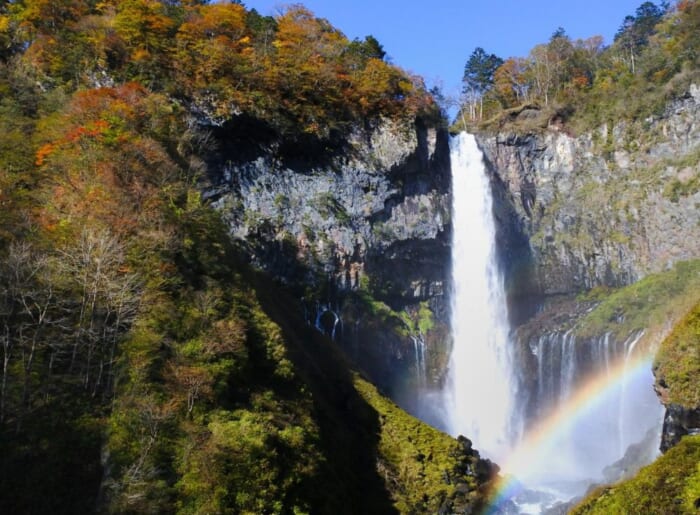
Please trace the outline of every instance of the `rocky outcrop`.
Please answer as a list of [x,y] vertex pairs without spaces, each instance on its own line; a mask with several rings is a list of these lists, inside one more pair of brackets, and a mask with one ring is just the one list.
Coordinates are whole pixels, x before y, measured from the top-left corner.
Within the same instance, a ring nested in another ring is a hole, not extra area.
[[[393,376],[414,366],[414,338],[426,335],[413,334],[397,316],[390,324],[373,324],[372,317],[377,318],[375,301],[385,303],[394,314],[416,312],[420,303],[429,304],[438,320],[444,317],[444,292],[449,270],[450,177],[448,136],[445,130],[422,120],[382,120],[332,141],[284,142],[259,123],[240,119],[211,129],[217,146],[208,161],[209,183],[204,186],[204,196],[220,209],[233,234],[244,247],[255,265],[296,289],[307,307],[310,324],[320,319],[319,310],[341,315],[336,334],[378,385],[390,389]],[[360,291],[371,296],[371,301],[360,303],[347,300]]]
[[[398,305],[427,299],[443,293],[448,252],[446,235],[449,222],[449,152],[446,132],[433,127],[386,120],[376,126],[354,132],[341,148],[316,149],[305,155],[291,155],[276,141],[270,141],[254,156],[241,155],[224,132],[218,144],[223,148],[210,174],[211,184],[204,193],[223,213],[234,235],[249,245],[255,263],[287,282],[302,280],[306,284],[330,279],[340,291],[359,288],[362,277],[368,276],[387,292],[386,298]],[[293,267],[304,266],[303,273]]]
[[700,386],[698,379],[700,372],[700,300],[674,327],[670,334],[662,342],[654,364],[654,373],[656,378],[655,391],[666,408],[661,445],[661,450],[665,452],[680,441],[683,436],[700,434]]
[[672,263],[700,255],[700,103],[700,87],[692,86],[687,95],[671,104],[662,116],[628,123],[607,124],[595,131],[574,137],[555,129],[539,134],[511,134],[482,135],[478,138],[490,171],[505,189],[502,198],[509,204],[500,210],[517,213],[516,222],[529,240],[534,264],[533,287],[535,291],[548,294],[575,292],[601,285],[616,286],[628,284],[651,272],[663,270]]
[[688,435],[696,435],[700,434],[700,408],[695,409],[691,409],[675,404],[668,404],[666,406],[661,443],[661,451],[665,452],[680,442],[682,437]]

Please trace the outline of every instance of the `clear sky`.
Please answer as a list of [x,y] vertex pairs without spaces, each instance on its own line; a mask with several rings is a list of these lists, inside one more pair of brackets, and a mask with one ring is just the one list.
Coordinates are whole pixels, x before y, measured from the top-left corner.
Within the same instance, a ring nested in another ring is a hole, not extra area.
[[537,44],[546,42],[554,31],[561,25],[572,39],[585,38],[595,35],[602,35],[608,45],[627,14],[632,14],[644,0],[377,0],[312,0],[285,2],[277,0],[243,0],[245,5],[265,15],[275,14],[280,6],[292,3],[302,3],[319,17],[325,18],[351,39],[371,34],[377,38],[394,63],[425,78],[429,86],[441,80],[444,92],[453,94],[459,90],[464,64],[475,47],[480,46],[499,57],[526,56],[530,49]]

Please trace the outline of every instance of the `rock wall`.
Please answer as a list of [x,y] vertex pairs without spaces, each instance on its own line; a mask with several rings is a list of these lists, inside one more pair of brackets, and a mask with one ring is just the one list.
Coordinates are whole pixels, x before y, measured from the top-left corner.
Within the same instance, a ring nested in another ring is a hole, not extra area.
[[657,118],[604,126],[595,131],[575,137],[555,129],[539,134],[518,135],[507,133],[482,135],[478,138],[495,183],[504,185],[505,191],[501,196],[507,204],[502,210],[516,213],[516,223],[529,240],[534,265],[532,285],[535,291],[547,294],[571,293],[600,285],[617,286],[628,284],[653,271],[660,271],[674,262],[700,256],[700,96],[700,87],[692,86],[686,96],[671,104],[663,115]]
[[[374,300],[386,304],[395,313],[418,313],[421,303],[429,305],[437,321],[446,322],[445,289],[449,274],[450,173],[448,132],[426,121],[384,120],[356,130],[348,137],[331,142],[290,143],[278,140],[271,132],[251,121],[240,120],[212,129],[217,148],[208,159],[209,181],[203,193],[223,214],[232,234],[244,245],[254,264],[298,290],[307,310],[310,324],[320,320],[319,311],[330,310],[341,316],[336,336],[348,346],[349,353],[376,383],[390,391],[394,376],[406,376],[413,364],[415,337],[428,338],[414,333],[395,315],[390,323],[381,324],[387,309],[378,316]],[[350,301],[352,294],[362,291],[367,302]]]
[[[563,342],[558,355],[562,360],[577,323],[589,309],[574,300],[575,294],[599,286],[621,287],[630,284],[651,273],[665,270],[677,262],[700,257],[700,87],[693,85],[685,96],[671,103],[661,116],[630,122],[605,125],[594,131],[574,137],[555,127],[538,134],[503,133],[477,136],[493,181],[496,218],[501,235],[504,263],[515,288],[525,300],[512,299],[515,307],[526,314],[514,323],[521,326],[516,333],[515,359],[520,363],[522,392],[530,392],[520,401],[526,411],[533,412],[532,393],[538,388],[535,346],[550,333]],[[661,447],[664,451],[676,444],[682,435],[695,433],[699,424],[697,412],[667,403]],[[576,353],[590,354],[603,334],[576,343]],[[528,321],[534,303],[539,314]]]

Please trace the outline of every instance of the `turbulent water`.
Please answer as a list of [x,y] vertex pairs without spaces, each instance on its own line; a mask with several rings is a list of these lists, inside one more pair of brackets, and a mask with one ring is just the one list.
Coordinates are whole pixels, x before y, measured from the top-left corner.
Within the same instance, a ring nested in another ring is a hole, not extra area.
[[[616,341],[608,334],[594,340],[577,341],[573,331],[543,334],[529,344],[536,370],[536,378],[523,381],[523,366],[513,362],[510,351],[517,342],[511,340],[503,278],[498,266],[491,191],[482,156],[473,136],[463,133],[451,140],[451,159],[453,188],[452,295],[451,318],[453,345],[446,382],[441,396],[442,420],[439,424],[454,435],[465,434],[483,454],[501,464],[508,464],[509,457],[520,452],[519,443],[528,442],[528,432],[543,431],[536,425],[559,411],[569,410],[566,421],[547,429],[540,439],[546,443],[526,466],[504,472],[515,474],[524,487],[516,497],[508,502],[504,513],[540,513],[559,502],[583,495],[593,482],[613,481],[652,460],[657,451],[663,409],[653,393],[653,377],[649,366],[626,375],[626,362],[632,364],[636,346],[643,334],[637,333],[622,341]],[[590,400],[574,410],[570,404],[580,402],[581,392],[592,376],[605,383],[607,374],[610,385],[592,394]]]
[[503,279],[496,261],[495,231],[489,182],[485,172],[481,153],[473,136],[463,133],[451,140],[451,159],[453,186],[453,233],[452,250],[453,288],[451,314],[453,345],[446,388],[447,426],[452,434],[468,435],[488,457],[498,460],[509,449],[511,440],[510,434],[513,392],[512,369],[508,352],[509,332]]

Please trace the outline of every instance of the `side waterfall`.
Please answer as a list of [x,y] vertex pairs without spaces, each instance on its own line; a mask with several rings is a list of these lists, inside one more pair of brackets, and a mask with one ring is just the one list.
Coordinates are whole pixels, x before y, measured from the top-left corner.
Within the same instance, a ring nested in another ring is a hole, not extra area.
[[542,460],[541,467],[531,466],[522,480],[533,486],[547,485],[551,488],[569,492],[574,495],[587,484],[606,480],[611,472],[605,469],[614,462],[623,458],[630,447],[644,441],[644,447],[638,449],[640,465],[652,460],[660,442],[646,436],[650,432],[659,435],[664,411],[653,390],[654,379],[650,367],[632,371],[638,359],[635,350],[645,331],[635,331],[625,339],[617,340],[609,332],[594,338],[577,340],[572,329],[564,332],[544,333],[528,344],[537,362],[536,391],[529,393],[534,397],[530,402],[534,425],[565,405],[580,392],[581,386],[594,377],[609,384],[606,389],[590,397],[592,403],[583,410],[575,414],[575,419],[558,433],[547,456]]
[[513,385],[508,341],[509,335],[508,318],[503,280],[496,260],[495,227],[492,211],[491,191],[480,151],[473,136],[462,133],[451,140],[451,160],[453,184],[453,232],[452,251],[453,285],[451,316],[453,343],[446,386],[447,428],[453,435],[463,434],[474,440],[487,456],[497,460],[508,449],[511,438],[509,424],[512,411]]

